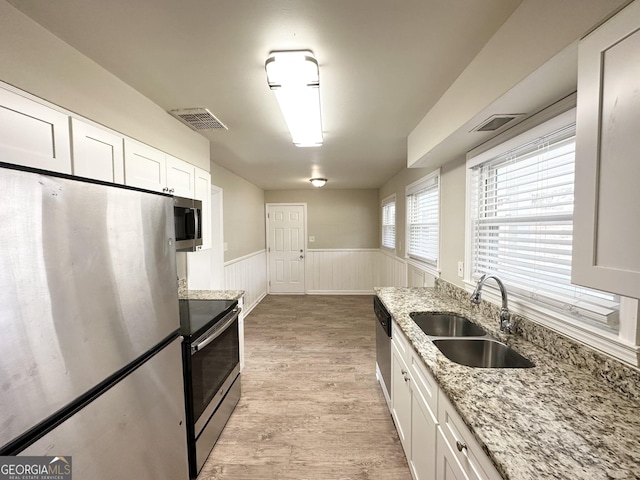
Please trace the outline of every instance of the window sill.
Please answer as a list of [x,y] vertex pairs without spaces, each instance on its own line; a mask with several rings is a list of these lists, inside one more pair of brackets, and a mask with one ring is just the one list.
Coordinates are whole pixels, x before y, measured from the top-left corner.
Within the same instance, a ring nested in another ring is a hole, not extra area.
[[421,261],[411,257],[404,257],[407,264],[417,268],[437,278],[441,277],[439,269],[435,266],[431,264]]
[[[623,341],[616,333],[605,331],[594,326],[577,321],[569,316],[547,308],[529,300],[513,295],[509,295],[509,310],[514,313],[567,337],[612,356],[628,364],[635,366],[639,366],[640,347]],[[499,291],[491,285],[484,285],[482,292],[482,298],[487,301],[498,306],[502,305]],[[465,290],[470,294],[474,291],[476,284],[465,280]]]

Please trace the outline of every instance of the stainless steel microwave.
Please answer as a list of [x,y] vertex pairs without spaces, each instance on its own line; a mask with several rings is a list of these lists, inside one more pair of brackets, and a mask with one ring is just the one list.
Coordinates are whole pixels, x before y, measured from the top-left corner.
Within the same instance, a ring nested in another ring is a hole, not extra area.
[[198,246],[202,246],[202,201],[179,197],[174,197],[174,215],[175,231],[176,251],[196,251]]

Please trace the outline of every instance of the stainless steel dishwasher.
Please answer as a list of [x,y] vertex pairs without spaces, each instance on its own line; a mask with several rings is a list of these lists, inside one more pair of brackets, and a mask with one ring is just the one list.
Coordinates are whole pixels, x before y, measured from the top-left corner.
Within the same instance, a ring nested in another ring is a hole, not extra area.
[[376,295],[373,304],[375,314],[377,318],[376,325],[376,355],[377,369],[379,372],[380,382],[386,390],[388,399],[390,399],[391,391],[391,322],[392,318],[382,302]]

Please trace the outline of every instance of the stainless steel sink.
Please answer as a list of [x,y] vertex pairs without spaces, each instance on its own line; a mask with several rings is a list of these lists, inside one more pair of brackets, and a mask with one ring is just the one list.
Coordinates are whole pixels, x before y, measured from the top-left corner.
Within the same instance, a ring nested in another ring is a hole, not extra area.
[[462,316],[452,313],[424,312],[411,312],[410,316],[426,335],[434,337],[474,337],[486,335],[486,333],[483,329],[466,318]]
[[447,358],[456,363],[472,367],[487,368],[530,368],[534,366],[532,362],[501,342],[491,339],[466,339],[457,338],[453,339],[439,339],[432,341],[436,346]]

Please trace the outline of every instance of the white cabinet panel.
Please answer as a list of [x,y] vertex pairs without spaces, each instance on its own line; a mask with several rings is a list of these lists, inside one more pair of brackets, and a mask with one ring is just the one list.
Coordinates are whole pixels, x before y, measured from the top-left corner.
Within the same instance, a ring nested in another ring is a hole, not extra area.
[[124,158],[123,137],[114,133],[107,131],[73,118],[71,122],[72,147],[73,155],[73,175],[109,182],[124,184]]
[[125,184],[127,185],[159,192],[166,191],[166,155],[162,152],[146,145],[134,141],[129,139],[125,139],[124,147],[125,149]]
[[408,459],[411,457],[411,448],[410,444],[411,436],[411,391],[408,384],[408,371],[401,354],[392,340],[392,370],[391,391],[392,415],[402,444]]
[[437,463],[436,480],[470,480],[457,460],[455,454],[439,429],[438,428],[437,441]]
[[436,451],[437,425],[434,416],[428,407],[424,400],[416,389],[414,384],[412,389],[411,422],[411,454],[409,462],[413,475],[416,480],[431,480],[435,478],[436,464]]
[[444,393],[440,391],[440,396],[438,406],[438,423],[445,440],[454,454],[458,462],[465,472],[466,476],[471,480],[501,480],[501,476],[497,471],[489,459],[484,453],[479,443],[477,442]]
[[640,204],[640,189],[637,181],[640,176],[640,164],[638,157],[640,146],[640,32],[640,2],[635,1],[579,43],[579,53],[574,226],[572,277],[573,283],[640,299],[640,250],[637,245],[640,234],[640,217],[634,209]]
[[11,92],[0,88],[0,161],[15,164],[69,174],[72,173],[71,164],[69,122],[67,115]]
[[188,163],[166,154],[166,178],[168,193],[177,196],[188,198],[195,198],[195,167]]
[[206,250],[211,248],[212,244],[212,220],[211,197],[211,177],[210,173],[195,166],[195,183],[194,198],[202,202],[202,228],[203,244],[197,247],[198,250]]

